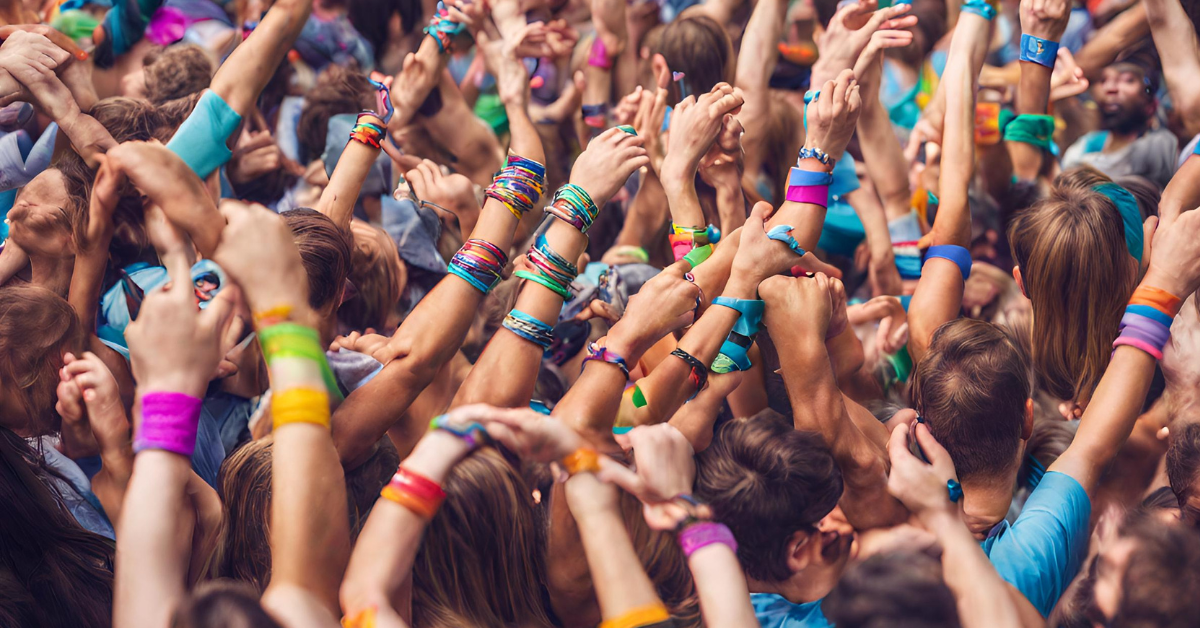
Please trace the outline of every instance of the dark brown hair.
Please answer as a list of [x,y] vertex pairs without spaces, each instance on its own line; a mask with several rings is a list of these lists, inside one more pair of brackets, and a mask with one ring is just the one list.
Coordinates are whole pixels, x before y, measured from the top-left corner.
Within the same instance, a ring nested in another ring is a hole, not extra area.
[[1194,492],[1196,483],[1200,480],[1200,424],[1186,423],[1182,425],[1173,425],[1170,434],[1170,445],[1167,452],[1165,464],[1170,486],[1178,500],[1180,507],[1185,509],[1184,516],[1189,518],[1186,509],[1186,503]]
[[793,575],[787,564],[787,546],[796,531],[812,530],[835,507],[842,494],[843,487],[841,474],[832,456],[818,435],[797,430],[777,413],[767,410],[753,417],[732,420],[717,429],[710,446],[697,456],[696,495],[711,505],[717,520],[729,526],[738,543],[738,557],[748,577],[764,581],[784,581]]
[[172,623],[172,628],[279,628],[280,624],[273,619],[261,606],[258,594],[246,584],[227,580],[216,580],[201,584],[180,602],[180,606],[176,609]]
[[1122,581],[1122,596],[1116,612],[1109,625],[1115,628],[1192,628],[1200,614],[1200,538],[1194,530],[1181,525],[1163,523],[1148,514],[1138,514],[1126,519],[1121,536],[1135,539],[1138,547],[1130,555]]
[[874,555],[849,567],[822,604],[822,610],[829,621],[840,628],[883,628],[887,627],[958,628],[960,624],[954,595],[944,582],[940,563],[927,554],[909,551],[897,551]]
[[39,436],[59,430],[61,419],[55,408],[57,401],[58,370],[63,366],[62,357],[64,352],[80,352],[84,349],[85,333],[73,310],[66,300],[46,288],[30,284],[14,284],[0,288],[0,376],[17,394],[19,404],[24,408],[24,417],[3,417],[0,422],[22,436]]
[[1008,235],[1025,291],[1033,305],[1032,357],[1040,385],[1058,399],[1087,401],[1107,367],[1120,320],[1138,277],[1126,249],[1123,223],[1115,205],[1105,196],[1090,189],[1106,180],[1093,171],[1081,169],[1062,174],[1048,196],[1017,216],[1009,228]]
[[310,306],[319,312],[325,312],[332,304],[335,308],[339,303],[351,263],[351,237],[327,216],[313,209],[301,208],[280,213],[292,232],[295,243],[299,250],[308,281],[308,298]]
[[960,479],[965,480],[985,475],[1005,473],[1013,468],[1023,431],[1026,403],[1033,393],[1027,360],[1006,329],[987,322],[969,319],[957,319],[944,324],[934,332],[927,354],[915,367],[911,389],[913,407],[925,420],[936,439],[950,454]]
[[374,93],[364,74],[330,63],[318,76],[316,83],[306,95],[301,115],[297,125],[302,160],[306,161],[319,158],[325,149],[329,118],[339,114],[355,114],[365,109],[374,109]]
[[149,101],[156,105],[193,94],[201,92],[209,86],[215,70],[212,60],[204,49],[194,44],[176,44],[167,48],[154,58],[144,67],[146,95]]
[[731,42],[723,27],[707,16],[689,16],[673,21],[663,29],[658,42],[658,50],[663,56],[670,70],[684,74],[680,82],[672,82],[674,98],[671,102],[678,102],[685,95],[680,93],[681,84],[686,87],[687,95],[698,96],[709,91],[718,83],[731,80],[733,71],[732,64],[733,55]]
[[0,512],[4,513],[0,520],[0,625],[28,628],[57,628],[63,626],[86,628],[106,628],[111,625],[112,613],[114,546],[112,541],[82,528],[47,484],[51,474],[24,439],[8,429],[0,428]]
[[113,137],[119,144],[128,141],[148,141],[161,123],[154,105],[141,100],[125,97],[110,97],[96,103],[90,113]]
[[341,305],[338,311],[339,320],[350,328],[361,331],[369,327],[380,331],[386,328],[389,316],[399,301],[406,282],[406,268],[400,257],[395,243],[388,234],[378,227],[367,225],[364,230],[357,226],[352,229],[354,237],[349,278],[356,289],[356,295]]

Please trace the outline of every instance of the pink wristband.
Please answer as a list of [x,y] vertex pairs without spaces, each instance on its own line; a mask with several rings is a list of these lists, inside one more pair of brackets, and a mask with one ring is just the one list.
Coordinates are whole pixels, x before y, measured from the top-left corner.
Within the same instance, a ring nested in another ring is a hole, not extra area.
[[672,243],[672,249],[675,260],[677,261],[683,258],[694,249],[694,243],[690,241],[678,241],[678,240]]
[[789,186],[786,195],[786,200],[799,203],[808,203],[818,205],[822,207],[827,207],[828,201],[828,185],[817,185],[815,186]]
[[589,66],[605,69],[611,69],[613,64],[606,47],[601,37],[596,36],[591,47],[587,62]]
[[1157,360],[1163,360],[1163,352],[1149,343],[1137,338],[1122,335],[1118,337],[1113,344],[1114,351],[1119,346],[1129,346],[1146,352]]
[[135,453],[148,449],[157,449],[171,452],[190,458],[195,450],[198,421],[203,400],[182,393],[166,392],[155,392],[143,395],[141,402],[142,410],[142,418],[139,430],[133,444]]
[[678,539],[685,556],[690,558],[693,553],[711,544],[718,543],[726,545],[736,554],[737,550],[737,543],[731,531],[726,525],[714,522],[702,522],[691,525],[678,534]]

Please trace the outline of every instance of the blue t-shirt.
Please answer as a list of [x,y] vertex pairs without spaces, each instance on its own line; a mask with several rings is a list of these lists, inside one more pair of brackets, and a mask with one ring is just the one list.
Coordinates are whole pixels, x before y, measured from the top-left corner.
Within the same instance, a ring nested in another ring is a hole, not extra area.
[[749,596],[757,618],[762,628],[832,628],[821,609],[822,600],[801,604],[795,604],[776,594],[762,593],[753,593]]
[[1013,524],[1002,522],[995,527],[981,545],[1001,577],[1020,591],[1043,616],[1048,615],[1078,571],[1087,552],[1089,539],[1090,500],[1085,490],[1074,478],[1059,472],[1046,472],[1028,499],[1021,513]]

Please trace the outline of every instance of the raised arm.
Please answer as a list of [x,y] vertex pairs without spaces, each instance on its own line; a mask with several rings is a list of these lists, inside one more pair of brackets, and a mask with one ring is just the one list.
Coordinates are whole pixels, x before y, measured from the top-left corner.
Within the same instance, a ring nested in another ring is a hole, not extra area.
[[221,359],[219,339],[232,317],[233,303],[224,291],[201,312],[195,305],[188,259],[182,246],[159,252],[174,281],[169,290],[147,293],[138,318],[125,330],[138,389],[140,418],[134,444],[136,456],[121,515],[114,593],[114,626],[167,626],[186,590],[194,517],[186,487],[191,473],[190,464],[202,399],[209,379]]
[[1141,4],[1144,8],[1151,34],[1158,49],[1164,75],[1174,107],[1182,116],[1189,135],[1200,132],[1200,85],[1191,78],[1200,75],[1200,47],[1195,30],[1180,2],[1176,0],[1144,0]]
[[958,502],[962,495],[949,454],[934,438],[925,425],[917,425],[915,437],[932,464],[927,464],[916,458],[908,449],[910,432],[908,425],[901,425],[892,432],[888,445],[891,462],[888,490],[919,518],[922,525],[937,537],[942,549],[943,579],[955,596],[960,620],[965,628],[1016,628],[1022,625],[1020,615],[1007,587],[963,521]]
[[896,524],[907,517],[902,506],[887,495],[887,462],[883,444],[886,439],[886,428],[877,420],[861,425],[852,420],[837,384],[826,346],[827,336],[837,336],[846,325],[845,319],[830,322],[834,312],[828,279],[821,273],[812,278],[772,278],[763,282],[760,291],[766,304],[766,324],[777,347],[784,381],[797,429],[821,434],[842,471],[846,487],[840,503],[850,523],[858,530]]
[[1154,234],[1149,270],[1132,297],[1122,321],[1121,332],[1114,344],[1113,356],[1083,415],[1077,433],[1070,446],[1049,469],[1070,475],[1090,494],[1094,493],[1104,469],[1114,458],[1131,433],[1141,410],[1155,370],[1154,366],[1170,336],[1170,325],[1184,298],[1200,287],[1200,212],[1185,212],[1169,226]]
[[735,86],[741,90],[745,101],[740,118],[745,129],[744,143],[751,154],[748,160],[752,168],[761,162],[761,152],[767,129],[770,112],[769,80],[774,71],[778,58],[778,43],[782,38],[788,4],[785,0],[760,0],[755,6],[745,29],[737,59]]
[[331,374],[315,328],[316,316],[308,305],[300,255],[285,222],[265,208],[227,201],[221,208],[229,223],[213,258],[242,289],[255,319],[259,341],[271,376],[273,436],[271,518],[271,579],[262,598],[263,607],[285,626],[334,626],[340,614],[336,595],[351,547],[345,510],[328,505],[346,503],[345,480],[329,431]]
[[[1021,75],[1016,98],[1016,112],[1019,117],[1032,116],[1028,121],[1014,120],[1018,126],[1006,127],[1005,138],[1016,179],[1023,181],[1034,181],[1041,171],[1044,157],[1044,146],[1050,134],[1044,128],[1053,124],[1045,118],[1049,105],[1052,74],[1059,42],[1065,30],[1070,16],[1070,3],[1066,0],[1051,0],[1043,3],[1024,0],[1020,4],[1020,20],[1022,31]],[[1024,131],[1021,139],[1014,140],[1013,131],[1019,128]],[[1037,142],[1025,141],[1035,137]]]
[[254,30],[229,56],[216,72],[210,84],[210,89],[241,116],[247,115],[256,104],[259,96],[298,37],[308,18],[312,8],[312,0],[276,0]]
[[969,252],[971,223],[968,192],[974,169],[974,121],[976,82],[980,67],[974,64],[973,45],[976,40],[987,40],[989,21],[980,15],[964,11],[960,17],[953,36],[946,69],[943,74],[942,87],[945,91],[946,106],[939,185],[940,203],[932,231],[926,236],[932,243],[922,269],[922,274],[909,309],[910,341],[908,347],[914,361],[919,361],[927,350],[934,331],[944,323],[957,317],[960,310],[965,281],[970,271],[971,260]]
[[[1096,32],[1075,56],[1077,63],[1089,80],[1099,79],[1104,67],[1113,63],[1121,52],[1133,48],[1148,35],[1154,34],[1149,21],[1149,3],[1139,2],[1134,4],[1115,17]],[[1186,56],[1186,51],[1195,52],[1194,48],[1172,48],[1169,57]],[[1164,61],[1164,72],[1169,63],[1177,70],[1189,62],[1180,59]],[[1182,26],[1190,25],[1190,20],[1186,15],[1182,15]],[[1185,45],[1189,42],[1182,40],[1175,40]],[[1190,64],[1195,64],[1195,57],[1192,57]],[[1188,28],[1193,33],[1192,40],[1194,42],[1194,29]],[[1183,78],[1177,75],[1176,79]]]
[[394,115],[388,88],[384,84],[371,81],[378,94],[375,111],[359,113],[358,119],[330,177],[329,183],[323,191],[314,209],[328,216],[342,231],[349,231],[354,208],[363,184],[378,156],[386,136],[387,125]]

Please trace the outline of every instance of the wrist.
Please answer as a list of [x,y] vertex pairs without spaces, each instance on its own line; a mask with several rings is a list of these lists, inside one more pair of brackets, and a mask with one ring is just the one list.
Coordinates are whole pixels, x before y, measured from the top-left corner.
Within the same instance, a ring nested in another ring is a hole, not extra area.
[[639,361],[645,351],[645,345],[636,333],[625,333],[629,329],[628,325],[622,325],[623,320],[614,325],[606,339],[604,345],[605,349],[625,359],[626,363],[631,369]]
[[915,513],[926,529],[940,537],[943,532],[954,527],[963,525],[955,504],[948,500],[937,507],[925,508]]
[[1145,276],[1140,283],[1138,287],[1147,287],[1158,288],[1178,297],[1184,298],[1188,297],[1186,293],[1188,289],[1185,282],[1167,273],[1161,271],[1152,265]]
[[440,484],[449,472],[470,450],[470,446],[465,440],[443,430],[431,430],[418,443],[411,454],[399,466],[420,474]]
[[734,273],[730,278],[720,296],[736,299],[757,299],[757,291],[760,278],[756,277],[752,278],[751,273],[744,273],[735,268]]
[[668,156],[663,162],[659,176],[661,182],[666,192],[671,193],[677,191],[688,183],[693,182],[697,168],[693,166],[689,168],[686,163],[682,163],[681,159],[672,159],[668,151]]

